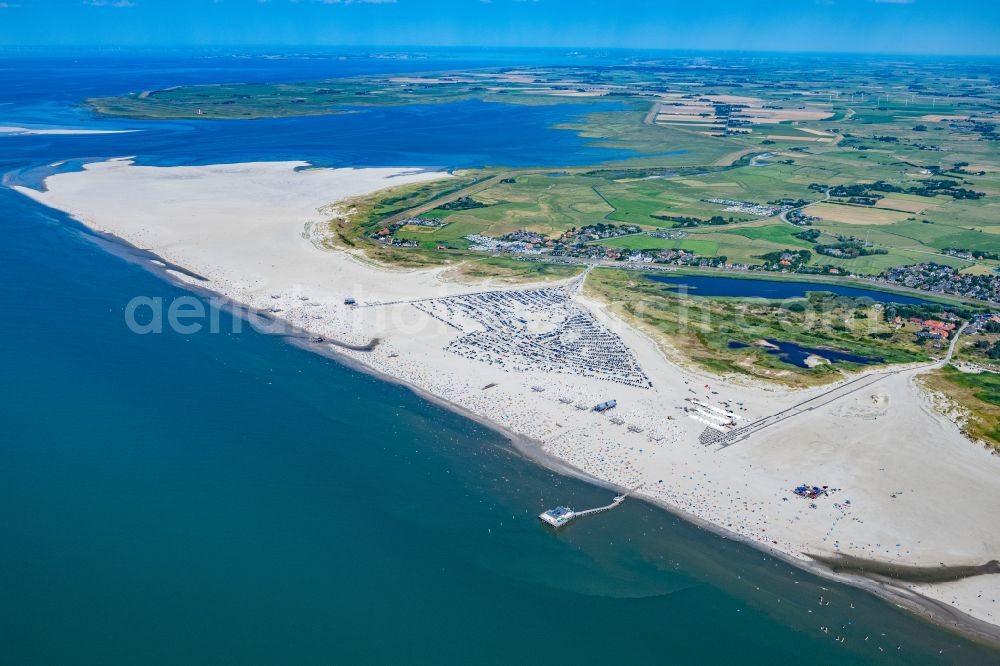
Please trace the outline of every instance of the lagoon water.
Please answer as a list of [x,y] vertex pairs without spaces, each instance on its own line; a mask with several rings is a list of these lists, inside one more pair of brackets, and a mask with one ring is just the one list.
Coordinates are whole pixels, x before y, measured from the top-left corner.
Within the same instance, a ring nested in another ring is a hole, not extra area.
[[[66,217],[0,187],[0,276],[5,302],[0,334],[0,526],[0,664],[349,663],[780,663],[997,663],[997,653],[919,620],[866,593],[827,582],[636,501],[553,534],[537,524],[536,513],[560,503],[582,507],[606,503],[609,492],[546,470],[514,452],[502,437],[407,391],[247,328],[243,333],[134,335],[124,325],[123,308],[137,294],[175,299],[186,292],[100,245]],[[211,58],[145,57],[0,62],[0,125],[85,123],[92,127],[143,127],[141,135],[0,137],[2,172],[19,174],[58,161],[135,154],[149,164],[308,157],[336,164],[562,163],[616,157],[549,126],[578,112],[574,107],[482,109],[485,105],[379,111],[386,135],[377,137],[354,117],[237,123],[126,123],[85,118],[71,104],[81,96],[192,81],[320,76],[317,62],[247,60],[211,70]],[[402,62],[329,60],[322,71],[391,71]],[[460,119],[490,126],[456,135]],[[532,142],[503,142],[498,134],[532,137]],[[256,142],[262,125],[274,137]]]
[[875,302],[913,305],[928,304],[927,300],[899,293],[870,288],[846,286],[827,282],[812,282],[797,280],[784,281],[779,279],[760,277],[732,277],[708,275],[649,275],[648,279],[669,285],[666,289],[674,292],[683,290],[693,296],[779,299],[793,299],[806,297],[809,292],[826,292],[846,297],[870,299]]
[[[766,341],[773,347],[763,349],[768,353],[776,356],[785,362],[804,368],[809,367],[807,360],[812,355],[819,356],[833,363],[839,363],[843,362],[864,365],[881,362],[881,358],[871,358],[829,348],[806,347],[793,342],[776,340],[768,337]],[[738,341],[730,341],[728,345],[730,349],[737,349],[751,347],[750,343]]]

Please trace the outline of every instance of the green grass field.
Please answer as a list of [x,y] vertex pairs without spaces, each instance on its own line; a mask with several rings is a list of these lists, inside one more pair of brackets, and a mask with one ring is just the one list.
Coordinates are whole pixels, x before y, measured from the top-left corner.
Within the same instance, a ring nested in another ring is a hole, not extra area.
[[[957,186],[986,194],[977,200],[899,193],[883,195],[896,201],[897,216],[852,208],[844,222],[824,219],[813,225],[824,244],[853,236],[886,253],[849,259],[813,254],[810,264],[870,275],[894,266],[932,261],[985,275],[999,264],[994,261],[968,262],[939,254],[946,247],[1000,253],[1000,141],[990,140],[983,129],[948,117],[991,116],[1000,105],[1000,93],[986,73],[965,71],[949,62],[915,61],[906,64],[919,85],[908,94],[885,96],[882,70],[860,59],[836,72],[837,87],[852,93],[830,96],[830,73],[795,59],[758,64],[737,76],[727,69],[677,67],[682,58],[668,67],[608,68],[583,66],[523,67],[514,75],[502,68],[394,76],[370,76],[288,83],[235,83],[176,87],[86,101],[91,110],[102,114],[149,118],[249,118],[337,113],[359,107],[449,103],[473,98],[495,103],[592,105],[584,115],[555,128],[577,134],[586,144],[635,151],[634,157],[588,168],[509,169],[513,182],[497,183],[468,195],[482,208],[420,210],[420,214],[448,221],[443,228],[408,227],[397,232],[397,239],[418,241],[430,262],[439,244],[458,252],[468,248],[467,235],[500,236],[523,228],[556,238],[568,230],[598,223],[634,224],[648,230],[676,225],[669,217],[708,219],[719,215],[733,225],[687,227],[679,240],[632,236],[603,241],[602,245],[632,249],[678,248],[739,263],[760,264],[762,255],[785,250],[810,249],[814,244],[794,236],[800,230],[785,222],[727,210],[713,198],[764,204],[777,200],[820,201],[829,187],[884,181],[904,189],[919,188],[930,179],[951,178]],[[349,222],[332,221],[343,243],[371,247],[365,237],[385,219],[434,202],[435,198],[497,173],[499,169],[463,171],[461,178],[365,199]],[[739,121],[741,109],[731,110],[744,133],[723,134],[724,118],[711,128],[657,123],[655,110],[669,114],[671,105],[706,104],[713,95],[736,95],[750,100],[749,107],[776,110],[790,115],[762,124]],[[971,165],[955,172],[958,163]]]
[[784,247],[799,248],[809,248],[813,244],[809,242],[798,238],[793,235],[802,231],[786,223],[776,223],[763,226],[751,226],[736,228],[723,232],[733,236],[740,236],[751,241],[763,241]]
[[964,373],[950,366],[934,372],[931,376],[924,379],[925,383],[933,389],[940,391],[969,412],[969,419],[966,425],[966,430],[969,435],[987,442],[1000,451],[1000,375],[989,373],[976,374]]
[[719,247],[717,243],[709,239],[692,238],[668,239],[645,236],[627,236],[618,238],[601,241],[601,245],[631,249],[681,249],[705,256],[712,256],[718,254]]

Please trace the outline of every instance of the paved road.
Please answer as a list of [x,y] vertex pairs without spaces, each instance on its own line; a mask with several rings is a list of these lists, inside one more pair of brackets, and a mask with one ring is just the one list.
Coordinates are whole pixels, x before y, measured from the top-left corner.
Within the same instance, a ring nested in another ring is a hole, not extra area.
[[512,177],[511,173],[503,173],[478,182],[456,191],[433,199],[428,202],[386,218],[383,222],[384,227],[406,219],[416,217],[420,215],[443,205],[497,185],[503,178]]
[[778,218],[782,221],[797,227],[801,226],[789,221],[786,216],[789,212],[801,210],[809,206],[825,202],[830,200],[831,196],[829,188],[825,193],[825,195],[823,199],[800,206],[780,213]]
[[[532,174],[554,173],[567,174],[582,173],[601,170],[601,166],[587,166],[583,167],[557,168],[559,167],[528,169],[515,169],[500,173],[467,186],[461,189],[435,198],[429,201],[381,220],[383,225],[387,226],[405,219],[415,217],[446,204],[485,190],[497,185],[503,179]],[[633,167],[638,170],[643,167]],[[598,191],[599,196],[604,197]]]
[[965,323],[957,329],[949,345],[947,353],[943,359],[922,366],[869,373],[834,387],[820,394],[777,413],[770,415],[730,432],[712,443],[719,444],[724,448],[746,439],[752,434],[800,414],[822,407],[870,386],[888,377],[905,372],[939,368],[949,363],[953,357],[959,338],[969,324]]
[[939,363],[939,367],[942,367],[950,362],[953,356],[960,336],[970,323],[967,322],[957,329],[949,345],[948,351],[945,358]]

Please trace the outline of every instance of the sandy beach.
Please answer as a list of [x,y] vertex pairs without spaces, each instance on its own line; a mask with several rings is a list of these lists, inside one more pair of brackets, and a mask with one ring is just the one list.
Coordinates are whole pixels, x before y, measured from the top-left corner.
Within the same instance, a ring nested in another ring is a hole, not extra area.
[[[87,165],[82,171],[48,176],[44,191],[17,186],[19,192],[68,214],[94,230],[113,235],[204,278],[172,272],[174,277],[285,321],[323,340],[321,344],[365,367],[404,382],[535,443],[544,454],[601,481],[628,488],[643,484],[640,496],[796,561],[810,563],[809,555],[849,555],[914,567],[978,565],[1000,557],[1000,459],[963,436],[957,426],[937,411],[916,380],[921,368],[874,372],[849,387],[795,391],[722,379],[671,363],[652,340],[582,293],[578,282],[512,287],[457,282],[442,270],[403,271],[381,268],[349,253],[324,249],[317,241],[328,204],[391,186],[448,177],[445,173],[411,168],[318,169],[298,161],[183,167],[145,167],[120,159]],[[951,582],[916,583],[878,590],[931,608],[937,602],[979,621],[978,634],[1000,627],[1000,574],[986,574]],[[742,426],[811,400],[807,406],[725,448],[702,443],[723,414]],[[799,484],[829,486],[830,494],[810,501],[791,492]],[[617,400],[618,408],[602,414],[590,408],[607,399]],[[364,346],[375,338],[380,342],[368,352],[343,346]]]

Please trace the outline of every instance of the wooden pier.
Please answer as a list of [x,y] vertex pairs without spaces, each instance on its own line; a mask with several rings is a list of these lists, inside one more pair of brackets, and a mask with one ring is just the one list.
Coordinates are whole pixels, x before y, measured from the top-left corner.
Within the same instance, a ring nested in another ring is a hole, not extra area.
[[566,507],[560,507],[548,510],[539,515],[539,519],[543,522],[555,528],[563,527],[571,521],[581,517],[599,514],[617,508],[627,497],[641,489],[644,484],[641,484],[619,495],[615,496],[612,502],[608,505],[580,511],[574,511]]

